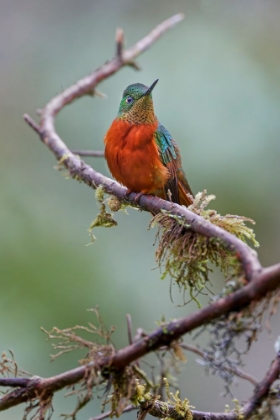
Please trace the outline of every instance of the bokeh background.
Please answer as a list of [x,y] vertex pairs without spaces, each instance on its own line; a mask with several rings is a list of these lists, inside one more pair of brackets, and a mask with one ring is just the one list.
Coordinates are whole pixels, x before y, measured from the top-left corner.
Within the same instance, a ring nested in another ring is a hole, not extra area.
[[[227,213],[245,215],[256,220],[255,232],[261,244],[259,255],[262,263],[267,266],[280,260],[279,256],[280,98],[280,3],[276,0],[173,0],[79,0],[44,1],[40,0],[0,0],[0,53],[1,67],[0,90],[0,180],[1,190],[0,201],[1,251],[0,272],[0,351],[13,350],[19,366],[34,374],[50,376],[76,366],[79,355],[72,354],[50,363],[51,346],[40,327],[51,329],[53,325],[64,328],[93,321],[93,315],[86,310],[98,304],[106,325],[116,325],[115,342],[118,347],[127,345],[125,314],[131,313],[134,328],[141,326],[148,331],[155,328],[155,322],[164,315],[166,319],[183,316],[195,309],[195,305],[180,307],[181,298],[173,287],[174,304],[169,299],[169,280],[161,281],[159,271],[154,269],[154,231],[147,231],[149,215],[129,209],[129,215],[117,214],[118,228],[96,230],[96,241],[91,247],[88,229],[98,210],[93,191],[86,186],[65,178],[62,173],[54,169],[55,159],[21,117],[26,112],[36,119],[35,110],[45,105],[49,99],[112,57],[115,50],[114,40],[116,27],[124,28],[127,46],[131,46],[164,19],[178,12],[186,13],[185,20],[163,37],[138,60],[143,70],[139,73],[127,67],[98,87],[109,96],[106,100],[86,97],[76,102],[62,112],[57,121],[58,132],[71,148],[102,149],[104,135],[116,113],[122,90],[132,82],[152,83],[156,78],[161,79],[154,92],[155,109],[160,120],[179,142],[187,175],[194,192],[206,189],[218,197],[212,206],[223,214]],[[199,410],[223,410],[226,403],[232,404],[230,395],[222,399],[223,384],[220,379],[207,376],[191,354],[180,376],[181,393]],[[279,314],[273,320],[271,333],[265,331],[246,360],[246,369],[260,380],[274,355],[273,344],[279,332]],[[54,419],[74,408],[75,400],[61,393],[54,398]],[[100,403],[98,399],[78,414],[78,419],[86,419],[99,413]],[[241,400],[249,396],[252,390],[250,383],[232,387],[233,394]],[[21,406],[0,414],[1,420],[19,418],[23,411]],[[97,170],[109,175],[104,159],[89,160]],[[222,286],[222,278],[215,277],[213,289],[216,293]]]

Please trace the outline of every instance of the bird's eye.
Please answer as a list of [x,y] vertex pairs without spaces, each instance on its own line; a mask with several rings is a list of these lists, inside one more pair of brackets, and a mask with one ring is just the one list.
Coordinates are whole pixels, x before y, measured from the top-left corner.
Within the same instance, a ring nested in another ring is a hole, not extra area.
[[130,96],[129,95],[126,99],[126,103],[130,104],[131,103],[133,102],[133,98]]

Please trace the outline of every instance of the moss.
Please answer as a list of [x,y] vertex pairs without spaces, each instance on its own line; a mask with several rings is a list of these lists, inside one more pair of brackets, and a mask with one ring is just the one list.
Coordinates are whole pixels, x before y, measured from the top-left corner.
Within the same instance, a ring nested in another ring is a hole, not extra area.
[[124,203],[115,196],[113,196],[113,195],[109,197],[107,201],[108,206],[112,212],[116,212],[120,210],[125,211],[127,214],[126,207],[127,209],[127,204]]
[[112,227],[117,226],[117,221],[113,218],[112,214],[111,214],[106,211],[106,207],[104,203],[103,202],[100,206],[100,211],[99,213],[91,224],[89,229],[90,231],[95,228],[98,227]]
[[238,420],[243,420],[244,418],[242,407],[240,405],[238,400],[236,399],[231,400],[233,401],[235,405],[234,412],[236,413]]
[[99,214],[96,217],[91,224],[89,228],[89,232],[91,236],[92,240],[93,243],[96,237],[92,234],[92,230],[97,227],[104,227],[108,228],[113,227],[118,225],[117,221],[114,219],[112,214],[107,212],[106,210],[105,197],[105,192],[102,186],[100,186],[96,189],[95,196],[97,200],[100,204]]
[[95,237],[92,232],[93,229],[97,227],[104,227],[108,228],[113,227],[118,225],[117,221],[114,218],[112,214],[106,211],[106,203],[113,214],[120,210],[127,212],[126,210],[127,204],[123,203],[116,197],[112,195],[106,198],[106,194],[104,188],[100,186],[96,188],[95,196],[100,205],[100,209],[99,213],[90,225],[89,230],[91,237],[93,243],[95,239]]
[[144,412],[148,412],[154,410],[153,416],[157,416],[161,418],[173,420],[192,420],[193,416],[191,411],[192,407],[187,399],[181,400],[179,397],[179,391],[177,390],[174,394],[169,391],[169,384],[167,378],[162,378],[166,389],[166,394],[167,396],[166,401],[159,401],[160,396],[156,396],[146,391],[146,389],[137,379],[136,382],[135,395],[133,401],[133,403],[139,406]]
[[[188,289],[192,300],[193,300],[200,306],[197,295],[203,291],[209,281],[209,275],[212,271],[211,265],[219,267],[223,275],[228,279],[240,276],[242,272],[240,264],[236,256],[224,247],[222,241],[217,238],[209,238],[196,233],[191,230],[189,225],[181,218],[170,214],[166,212],[162,212],[154,217],[150,223],[150,227],[159,226],[157,237],[159,243],[156,252],[156,260],[158,264],[163,270],[161,278],[171,277],[171,281],[175,281],[179,287],[184,292]],[[216,198],[212,195],[207,196],[205,191],[196,195],[193,203],[188,209],[202,217],[206,220],[234,235],[245,242],[250,239],[256,247],[260,245],[256,242],[254,231],[245,224],[247,222],[254,224],[254,221],[246,217],[230,215],[222,216],[214,210],[206,209],[210,201]]]
[[180,394],[178,389],[174,395],[169,389],[169,384],[167,378],[162,379],[164,380],[166,391],[167,399],[166,403],[169,405],[172,405],[174,409],[178,416],[184,419],[188,420],[192,420],[193,416],[192,415],[191,408],[195,408],[194,407],[190,405],[189,401],[186,397],[183,401],[179,397]]

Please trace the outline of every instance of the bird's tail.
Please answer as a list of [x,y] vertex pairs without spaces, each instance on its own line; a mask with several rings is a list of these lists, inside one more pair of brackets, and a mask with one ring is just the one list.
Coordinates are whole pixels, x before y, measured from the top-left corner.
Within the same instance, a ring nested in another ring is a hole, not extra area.
[[181,180],[178,180],[179,197],[180,201],[180,205],[184,205],[188,207],[190,205],[193,203],[193,198],[194,196],[192,191],[188,183],[188,182],[185,177],[185,179]]

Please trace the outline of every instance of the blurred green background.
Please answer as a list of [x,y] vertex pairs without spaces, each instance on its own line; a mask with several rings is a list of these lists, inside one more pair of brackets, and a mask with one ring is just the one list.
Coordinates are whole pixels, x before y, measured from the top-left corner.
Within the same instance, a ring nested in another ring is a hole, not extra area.
[[[249,216],[257,222],[255,230],[261,245],[259,253],[262,264],[268,265],[279,261],[279,223],[280,87],[280,3],[276,0],[193,0],[186,1],[150,0],[62,0],[58,1],[28,0],[0,0],[0,56],[1,64],[0,97],[1,152],[0,159],[1,199],[0,203],[1,245],[0,279],[1,283],[0,308],[1,351],[12,349],[20,366],[33,374],[50,376],[76,366],[77,355],[73,354],[50,363],[51,346],[39,328],[56,326],[64,328],[92,321],[94,317],[85,310],[98,304],[107,325],[116,324],[115,342],[119,348],[127,344],[125,313],[131,313],[134,326],[152,330],[163,314],[167,319],[183,316],[195,309],[195,305],[177,307],[181,300],[173,287],[174,304],[169,301],[169,280],[162,282],[154,260],[154,231],[147,231],[150,215],[129,209],[129,215],[117,214],[118,228],[96,230],[97,241],[91,246],[85,246],[91,241],[87,229],[98,212],[93,190],[65,177],[55,169],[55,159],[21,117],[26,112],[36,119],[35,110],[43,106],[55,95],[112,57],[115,50],[114,40],[116,27],[124,28],[127,46],[131,46],[164,19],[178,12],[185,13],[186,19],[163,37],[138,60],[143,70],[139,73],[127,67],[98,87],[108,95],[107,100],[85,97],[64,110],[57,120],[57,130],[70,148],[102,149],[104,134],[115,116],[123,89],[132,82],[152,83],[156,78],[161,79],[153,94],[157,116],[179,142],[187,175],[194,192],[206,189],[218,197],[212,206],[223,214],[229,213]],[[198,410],[214,411],[223,410],[226,403],[231,403],[231,397],[222,398],[223,384],[220,379],[206,376],[202,368],[196,365],[194,356],[190,355],[180,377],[182,397],[187,397]],[[279,332],[279,314],[272,321],[272,333],[264,332],[246,360],[246,369],[260,379],[274,356],[273,343]],[[55,419],[74,408],[75,398],[65,398],[62,392],[54,398]],[[243,400],[251,394],[252,386],[244,383],[232,388],[233,395]],[[78,416],[79,420],[98,414],[100,404],[99,400],[87,406]],[[19,418],[23,410],[21,406],[0,414],[1,420]],[[105,161],[101,159],[88,160],[97,170],[109,176]],[[222,287],[222,279],[214,277],[215,293]]]

